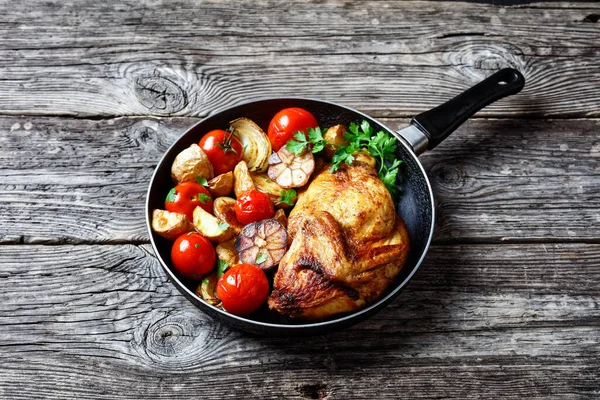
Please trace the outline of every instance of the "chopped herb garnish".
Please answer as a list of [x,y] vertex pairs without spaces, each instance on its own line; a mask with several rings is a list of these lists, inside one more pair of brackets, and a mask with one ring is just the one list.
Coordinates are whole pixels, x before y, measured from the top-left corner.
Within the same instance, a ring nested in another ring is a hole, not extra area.
[[220,278],[229,266],[229,265],[226,261],[222,260],[219,260],[217,271],[217,277]]
[[231,226],[227,223],[222,221],[218,221],[218,226],[219,228],[222,232],[228,229]]
[[294,189],[290,189],[288,190],[281,190],[280,195],[280,203],[283,203],[292,206],[294,205],[294,201],[296,198],[297,193]]
[[266,261],[268,257],[267,254],[260,253],[262,254],[258,254],[256,260],[256,264],[258,265]]
[[208,279],[204,279],[202,282],[203,284],[208,285],[209,284],[209,280]]
[[208,183],[206,178],[204,177],[196,177],[196,182],[201,185],[204,186],[208,186]]
[[194,246],[195,248],[199,248],[200,246],[197,242]]
[[198,196],[198,200],[203,204],[204,204],[208,203],[211,199],[211,197],[203,193],[199,193]]
[[166,197],[166,202],[169,203],[175,202],[176,192],[175,188],[172,188],[168,193]]

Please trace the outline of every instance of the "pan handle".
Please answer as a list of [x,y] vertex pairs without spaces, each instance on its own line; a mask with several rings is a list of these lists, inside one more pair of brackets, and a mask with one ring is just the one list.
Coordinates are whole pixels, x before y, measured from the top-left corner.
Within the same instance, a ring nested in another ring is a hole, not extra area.
[[413,117],[411,123],[427,136],[428,141],[427,148],[432,149],[440,143],[468,119],[484,107],[497,100],[521,91],[525,84],[525,79],[519,71],[511,68],[506,68],[501,70],[469,89],[448,101],[430,110]]

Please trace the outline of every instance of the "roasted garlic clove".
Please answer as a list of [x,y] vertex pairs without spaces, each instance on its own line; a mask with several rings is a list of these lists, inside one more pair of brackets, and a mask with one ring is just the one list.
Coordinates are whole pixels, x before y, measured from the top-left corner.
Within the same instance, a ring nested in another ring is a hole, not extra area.
[[296,155],[287,150],[284,146],[277,152],[272,154],[269,160],[268,176],[282,187],[286,189],[300,187],[307,183],[315,167],[315,162],[312,153],[308,151],[301,155]]
[[246,225],[238,237],[235,242],[235,248],[238,253],[241,263],[254,264],[265,270],[272,268],[278,264],[283,257],[287,250],[288,235],[284,227],[277,221],[273,219],[267,219]]

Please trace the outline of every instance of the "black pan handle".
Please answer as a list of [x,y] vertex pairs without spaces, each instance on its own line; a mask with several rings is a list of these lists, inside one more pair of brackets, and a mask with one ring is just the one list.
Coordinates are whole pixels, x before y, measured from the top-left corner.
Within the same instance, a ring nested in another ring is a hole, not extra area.
[[411,123],[424,133],[429,140],[428,149],[433,149],[469,118],[484,107],[497,100],[521,91],[525,84],[525,79],[519,71],[511,68],[505,68],[496,73],[452,99],[430,110],[413,117]]

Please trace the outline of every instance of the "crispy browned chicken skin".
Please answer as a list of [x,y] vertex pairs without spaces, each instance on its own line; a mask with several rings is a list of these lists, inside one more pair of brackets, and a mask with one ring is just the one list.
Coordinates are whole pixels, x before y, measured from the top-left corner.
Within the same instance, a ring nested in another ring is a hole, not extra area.
[[327,166],[323,167],[300,197],[289,218],[288,225],[289,233],[293,240],[290,248],[281,261],[274,280],[274,289],[268,301],[270,308],[289,316],[313,320],[322,319],[337,314],[360,309],[378,298],[399,273],[406,259],[409,248],[409,238],[403,221],[396,214],[392,199],[387,189],[377,176],[373,160],[363,158],[366,162],[356,162],[350,166],[344,165],[336,173],[330,173]]

